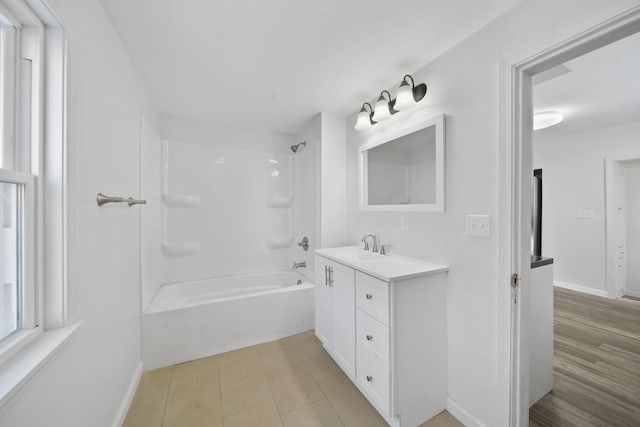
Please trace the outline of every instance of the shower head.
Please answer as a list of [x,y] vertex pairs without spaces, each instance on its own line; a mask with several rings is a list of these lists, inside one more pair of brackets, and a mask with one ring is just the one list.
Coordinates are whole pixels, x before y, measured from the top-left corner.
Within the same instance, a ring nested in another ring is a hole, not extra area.
[[306,146],[306,141],[304,141],[300,143],[295,145],[293,145],[289,148],[291,149],[293,153],[297,153],[298,149],[302,146]]

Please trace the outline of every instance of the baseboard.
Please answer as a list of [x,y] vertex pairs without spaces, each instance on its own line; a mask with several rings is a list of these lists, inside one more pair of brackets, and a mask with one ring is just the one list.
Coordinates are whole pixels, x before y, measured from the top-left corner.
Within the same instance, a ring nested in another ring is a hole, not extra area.
[[609,297],[607,292],[603,290],[600,290],[587,287],[570,283],[558,281],[554,281],[554,286],[557,287],[575,291],[592,295],[600,297],[608,298]]
[[140,361],[134,373],[134,375],[128,387],[120,407],[116,416],[113,423],[113,427],[121,427],[123,424],[133,399],[140,380],[143,372],[143,365],[142,361]]
[[468,427],[488,427],[470,414],[463,408],[457,403],[449,397],[447,397],[446,407],[447,411],[465,426]]
[[624,294],[632,297],[639,298],[640,298],[640,292],[636,292],[627,290],[625,290]]

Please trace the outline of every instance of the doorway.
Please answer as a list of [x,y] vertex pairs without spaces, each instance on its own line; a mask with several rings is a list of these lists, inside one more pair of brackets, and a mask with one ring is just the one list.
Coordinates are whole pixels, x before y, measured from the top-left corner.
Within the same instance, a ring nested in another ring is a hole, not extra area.
[[640,154],[631,156],[612,158],[607,158],[605,163],[606,173],[607,242],[607,284],[608,296],[613,298],[626,296],[632,298],[640,298],[640,226],[637,218],[640,218]]
[[585,25],[573,32],[575,36],[544,49],[533,49],[517,58],[501,63],[501,107],[500,122],[501,126],[500,169],[500,275],[502,283],[511,283],[501,289],[500,296],[503,309],[500,314],[501,333],[504,345],[501,350],[507,354],[509,363],[503,374],[503,386],[508,396],[509,424],[514,426],[527,425],[528,419],[529,384],[530,380],[529,367],[530,344],[528,338],[529,325],[528,316],[528,305],[531,275],[530,255],[532,194],[531,182],[532,160],[532,76],[640,31],[640,11],[637,7],[620,16],[593,26]]
[[[632,424],[640,411],[640,403],[624,393],[637,387],[627,372],[631,367],[640,370],[640,363],[620,358],[625,351],[631,354],[640,353],[640,339],[634,339],[635,332],[634,318],[640,325],[640,305],[619,299],[626,285],[627,253],[627,190],[634,186],[625,179],[631,155],[639,153],[638,136],[640,132],[640,101],[635,94],[640,92],[640,60],[634,53],[640,51],[640,32],[582,55],[532,77],[533,111],[532,164],[540,198],[541,214],[535,216],[538,233],[533,233],[537,254],[551,260],[548,265],[531,264],[529,299],[529,423],[534,427],[571,423],[579,425],[608,424],[616,420],[618,424]],[[616,275],[616,293],[609,292],[606,279],[608,270]],[[615,252],[609,257],[606,249],[608,239],[613,239]],[[605,196],[612,197],[614,210],[607,209]],[[612,159],[613,179],[606,175]],[[610,258],[616,265],[607,265]]]

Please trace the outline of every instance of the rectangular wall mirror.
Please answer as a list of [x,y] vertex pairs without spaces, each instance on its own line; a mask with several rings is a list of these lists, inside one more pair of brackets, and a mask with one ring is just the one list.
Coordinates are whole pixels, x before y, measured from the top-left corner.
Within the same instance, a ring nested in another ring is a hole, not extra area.
[[444,173],[445,165],[444,146],[445,116],[442,114],[398,131],[388,133],[361,147],[359,151],[359,193],[361,210],[396,211],[431,212],[444,212]]

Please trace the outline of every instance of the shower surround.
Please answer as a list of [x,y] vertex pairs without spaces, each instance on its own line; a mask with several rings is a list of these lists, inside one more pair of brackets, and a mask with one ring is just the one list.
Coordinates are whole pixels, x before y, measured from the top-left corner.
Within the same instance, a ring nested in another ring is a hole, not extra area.
[[[226,129],[222,132],[171,118],[164,140],[143,137],[143,188],[155,209],[145,212],[142,219],[143,258],[142,297],[142,354],[146,369],[177,363],[294,334],[313,328],[314,290],[312,280],[317,215],[316,144],[297,141],[290,135],[271,133],[260,135],[242,130]],[[305,261],[307,267],[291,271],[292,263]],[[309,247],[306,252],[298,243],[308,237]]]

